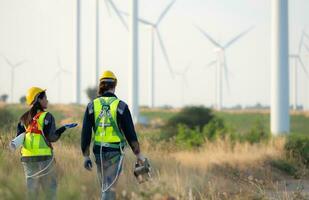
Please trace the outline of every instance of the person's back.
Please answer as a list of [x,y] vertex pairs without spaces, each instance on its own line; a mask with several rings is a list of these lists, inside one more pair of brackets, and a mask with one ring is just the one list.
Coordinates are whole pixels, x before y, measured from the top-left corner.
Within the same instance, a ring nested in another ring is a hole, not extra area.
[[100,84],[98,90],[98,97],[88,104],[84,117],[81,141],[81,146],[84,157],[84,165],[86,169],[91,170],[92,166],[89,149],[92,136],[92,130],[94,133],[94,140],[93,151],[97,167],[97,171],[101,186],[102,192],[102,199],[116,199],[115,188],[118,177],[122,168],[123,155],[123,150],[127,142],[139,161],[143,161],[144,157],[141,155],[138,141],[129,109],[126,103],[122,101],[114,94],[117,83],[117,79],[113,73],[109,71],[105,71],[100,79]]
[[[26,178],[27,190],[27,195],[28,199],[39,199],[40,186],[46,199],[56,199],[57,182],[55,170],[55,164],[52,143],[60,139],[61,135],[66,129],[75,127],[78,124],[67,124],[56,130],[55,120],[52,114],[46,111],[48,103],[46,94],[46,90],[36,87],[31,87],[28,91],[26,97],[26,102],[31,108],[20,117],[20,121],[17,126],[17,137],[23,136],[21,152],[21,161],[23,165]],[[14,150],[16,147],[12,140],[11,146]]]

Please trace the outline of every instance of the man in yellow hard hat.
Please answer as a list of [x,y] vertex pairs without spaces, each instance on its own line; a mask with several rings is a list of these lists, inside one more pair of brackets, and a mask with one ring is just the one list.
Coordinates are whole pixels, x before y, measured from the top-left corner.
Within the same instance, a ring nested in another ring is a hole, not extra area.
[[88,170],[92,170],[92,162],[90,158],[90,153],[89,149],[92,136],[92,129],[94,133],[94,140],[93,151],[97,167],[97,172],[99,177],[101,188],[102,200],[112,200],[116,198],[115,187],[118,177],[122,168],[123,154],[123,150],[126,145],[126,142],[128,142],[138,161],[142,162],[145,160],[140,151],[139,144],[130,112],[126,103],[118,99],[116,95],[114,94],[117,83],[117,79],[113,72],[109,71],[105,71],[100,78],[97,98],[90,102],[87,107],[84,116],[81,140],[81,147],[84,157],[84,167]]

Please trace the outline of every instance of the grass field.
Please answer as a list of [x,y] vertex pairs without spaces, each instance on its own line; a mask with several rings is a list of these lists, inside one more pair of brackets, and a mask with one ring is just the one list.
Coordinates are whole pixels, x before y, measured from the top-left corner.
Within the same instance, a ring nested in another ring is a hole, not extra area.
[[[207,144],[196,150],[183,150],[178,148],[171,142],[153,140],[153,135],[159,132],[159,126],[163,124],[178,111],[176,110],[165,111],[161,110],[147,110],[143,109],[141,114],[149,118],[151,126],[137,126],[144,154],[150,158],[153,169],[153,177],[152,181],[139,185],[134,178],[133,173],[134,155],[127,149],[123,173],[117,187],[117,199],[124,199],[227,199],[280,199],[284,200],[293,199],[309,199],[309,176],[307,167],[291,163],[285,157],[284,150],[285,138],[273,138],[270,142],[251,145],[247,143],[232,143],[227,140],[220,140]],[[58,199],[99,199],[99,186],[96,180],[95,170],[89,172],[83,169],[83,160],[79,146],[81,126],[64,134],[60,141],[55,144],[55,155],[57,162],[58,190]],[[24,199],[25,189],[25,183],[22,166],[19,160],[19,152],[9,152],[8,143],[14,136],[18,116],[25,111],[26,107],[19,105],[0,105],[0,193],[0,199]],[[221,112],[216,114],[222,118],[228,126],[244,134],[259,119],[268,127],[269,115],[261,113],[233,113]],[[81,125],[84,108],[79,106],[67,105],[52,105],[49,110],[56,118],[58,124],[75,121]],[[292,115],[292,131],[305,133],[309,131],[308,118],[304,115]],[[291,174],[289,170],[292,165],[297,169]],[[8,110],[3,117],[3,110]]]

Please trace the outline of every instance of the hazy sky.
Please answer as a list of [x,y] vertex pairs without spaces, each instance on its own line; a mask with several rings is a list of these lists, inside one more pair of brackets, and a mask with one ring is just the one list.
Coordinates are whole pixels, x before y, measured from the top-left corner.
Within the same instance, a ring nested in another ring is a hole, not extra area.
[[[270,104],[270,6],[271,0],[177,0],[159,27],[165,43],[174,71],[182,71],[188,63],[192,61],[192,66],[187,75],[188,84],[185,85],[185,99],[182,98],[182,77],[171,78],[156,39],[156,66],[155,70],[156,80],[156,105],[167,105],[180,106],[184,104],[202,104],[207,106],[214,103],[214,69],[204,67],[216,57],[213,51],[213,45],[207,40],[194,28],[193,24],[197,24],[219,41],[225,42],[254,24],[256,28],[226,50],[228,67],[230,72],[230,92],[224,83],[223,104],[229,106],[237,104],[248,105],[257,103]],[[14,101],[18,101],[30,86],[40,86],[48,89],[48,97],[51,102],[59,102],[68,103],[75,100],[75,79],[76,13],[76,0],[0,0],[0,53],[6,56],[13,62],[28,60],[25,64],[16,70],[15,77]],[[102,38],[101,70],[109,69],[115,72],[119,80],[117,91],[118,96],[126,101],[128,96],[128,33],[113,12],[109,16],[103,0],[101,0],[102,26],[101,34]],[[82,0],[82,102],[87,104],[86,88],[95,84],[95,0]],[[302,29],[309,24],[309,0],[290,0],[289,14],[290,36],[290,54],[297,51]],[[148,73],[150,53],[150,28],[140,25],[140,105],[148,105]],[[140,17],[155,21],[162,11],[171,1],[167,0],[140,0]],[[0,94],[6,93],[10,95],[10,67],[0,58]],[[305,104],[309,109],[309,91],[308,82],[303,71],[299,69],[298,81],[299,87],[299,103]],[[53,78],[58,70],[57,57],[59,57],[64,68],[72,73],[60,75],[63,85],[61,89],[61,97],[58,97],[58,80]],[[121,10],[128,11],[128,1],[114,0]],[[309,70],[308,52],[303,58]],[[309,40],[305,41],[309,46]]]

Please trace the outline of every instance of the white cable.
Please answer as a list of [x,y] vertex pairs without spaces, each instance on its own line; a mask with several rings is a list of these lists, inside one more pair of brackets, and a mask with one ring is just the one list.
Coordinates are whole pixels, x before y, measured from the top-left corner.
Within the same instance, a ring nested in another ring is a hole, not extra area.
[[[103,146],[101,141],[100,146],[100,161],[101,167],[100,165],[101,169],[101,195],[111,188],[114,185],[118,178],[120,174],[120,171],[124,156],[124,153],[122,149],[121,142],[120,145],[120,150],[121,154],[117,169],[116,177],[115,178],[112,182],[107,188],[103,189],[104,187],[104,183],[103,185],[104,180],[103,169],[102,152],[102,148]],[[105,128],[104,130],[105,124],[105,119],[103,118],[103,124],[102,122],[103,130],[103,134],[105,130]],[[103,117],[106,117],[104,115],[103,113]]]
[[120,174],[120,171],[124,156],[125,155],[121,155],[120,158],[118,165],[116,176],[112,183],[106,188],[105,187],[104,191],[102,186],[102,192],[101,190],[102,194],[106,192],[108,190],[114,185],[118,178]]
[[50,173],[51,171],[48,172],[44,174],[39,174],[41,173],[48,169],[50,167],[54,160],[54,156],[53,154],[51,160],[48,165],[41,170],[31,175],[26,175],[26,178],[38,178],[46,175]]

